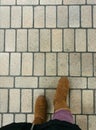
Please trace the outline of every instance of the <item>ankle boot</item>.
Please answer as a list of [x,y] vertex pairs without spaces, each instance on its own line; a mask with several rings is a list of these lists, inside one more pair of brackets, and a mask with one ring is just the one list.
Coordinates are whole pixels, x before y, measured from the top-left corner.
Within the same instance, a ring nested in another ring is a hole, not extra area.
[[56,93],[54,99],[54,112],[59,111],[57,110],[62,110],[62,109],[70,111],[69,107],[68,107],[66,102],[68,91],[69,93],[69,82],[67,78],[65,77],[64,77],[60,78],[60,79],[57,86]]
[[47,112],[47,102],[45,97],[43,96],[39,96],[36,101],[35,105],[35,109],[34,118],[33,124],[41,124],[45,122],[46,122]]

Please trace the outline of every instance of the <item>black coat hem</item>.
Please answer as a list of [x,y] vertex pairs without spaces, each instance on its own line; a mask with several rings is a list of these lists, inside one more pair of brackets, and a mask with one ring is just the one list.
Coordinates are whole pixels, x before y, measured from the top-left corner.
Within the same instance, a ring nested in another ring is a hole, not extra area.
[[[68,123],[70,122],[55,120],[51,120],[47,122],[40,125],[34,125],[33,130],[82,130],[77,126],[79,125]],[[30,130],[32,125],[32,123],[14,123],[7,125],[1,128],[0,129],[1,130]]]

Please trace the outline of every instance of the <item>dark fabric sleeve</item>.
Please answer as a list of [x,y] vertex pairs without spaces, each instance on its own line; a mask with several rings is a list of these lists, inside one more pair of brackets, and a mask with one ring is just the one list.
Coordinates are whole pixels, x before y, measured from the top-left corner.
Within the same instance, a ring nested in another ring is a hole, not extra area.
[[7,125],[1,128],[0,129],[1,130],[30,130],[30,129],[32,125],[31,123],[13,123],[8,125]]

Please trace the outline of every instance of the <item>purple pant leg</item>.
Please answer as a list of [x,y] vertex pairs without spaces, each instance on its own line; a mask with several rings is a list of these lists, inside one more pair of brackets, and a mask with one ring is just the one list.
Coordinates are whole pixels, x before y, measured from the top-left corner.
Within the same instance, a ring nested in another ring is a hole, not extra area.
[[60,110],[56,112],[53,114],[53,120],[56,119],[62,121],[64,121],[74,124],[73,117],[70,111],[66,110]]

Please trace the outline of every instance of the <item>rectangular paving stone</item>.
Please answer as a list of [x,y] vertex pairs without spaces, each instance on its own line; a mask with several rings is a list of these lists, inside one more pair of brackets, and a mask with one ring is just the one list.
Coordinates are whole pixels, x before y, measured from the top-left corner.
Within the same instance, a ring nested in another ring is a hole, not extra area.
[[70,78],[72,77],[69,78],[70,86],[71,88],[76,89],[85,89],[87,86],[87,82],[86,78],[78,77],[74,77]]
[[23,27],[26,28],[32,28],[33,26],[33,7],[29,6],[24,6],[23,9]]
[[4,49],[4,30],[0,30],[0,51],[1,53]]
[[95,89],[95,94],[94,99],[95,97],[94,102],[95,106],[94,107],[95,110],[94,111],[96,114],[96,91]]
[[62,30],[58,29],[53,29],[52,32],[52,51],[57,52],[63,51],[62,50]]
[[75,76],[80,76],[80,72],[81,74],[80,69],[80,53],[71,53],[70,56],[70,75]]
[[94,52],[94,71],[93,69],[94,72],[94,76],[96,76],[96,54]]
[[33,98],[33,112],[35,112],[35,104],[38,97],[38,96],[43,95],[44,95],[44,89],[35,89],[33,93],[34,93]]
[[96,1],[94,0],[87,0],[87,4],[96,4]]
[[21,68],[20,64],[21,60],[21,56],[20,53],[11,53],[10,62],[10,75],[20,75],[20,66]]
[[40,51],[43,52],[49,52],[50,50],[50,43],[51,45],[50,41],[51,43],[50,36],[51,38],[50,34],[50,30],[48,29],[41,29],[40,32]]
[[21,30],[17,30],[17,51],[23,51],[21,52],[27,51],[27,30],[25,29],[19,29]]
[[8,90],[6,89],[0,89],[0,112],[2,113],[7,112],[8,108],[7,109],[8,105]]
[[43,5],[41,4],[48,5],[46,4],[50,5],[54,5],[55,3],[55,5],[62,4],[62,0],[50,0],[52,1],[46,0],[40,0],[40,4]]
[[33,122],[34,118],[34,114],[27,114],[27,122]]
[[[69,102],[70,102],[69,98],[69,94],[68,93],[66,101],[67,103],[68,108],[69,106]],[[58,86],[58,85],[57,84],[57,86]],[[74,118],[74,117],[73,116],[73,118]]]
[[23,53],[22,56],[22,75],[32,75],[33,67],[33,54],[31,53]]
[[76,116],[75,115],[71,115],[73,116],[73,121],[75,124],[76,120]]
[[66,53],[58,53],[58,75],[68,75],[68,54]]
[[40,77],[39,80],[39,88],[56,88],[57,86],[57,82],[58,84],[59,77]]
[[52,114],[47,114],[47,121],[48,121],[52,119]]
[[44,61],[45,63],[44,58],[44,53],[39,54],[41,53],[35,53],[34,56],[34,75],[44,75]]
[[96,129],[96,116],[94,115],[90,115],[89,118],[89,130],[95,129],[94,130]]
[[87,120],[87,116],[85,115],[77,115],[76,118],[76,122],[80,127],[82,130],[88,130],[87,125],[88,121]]
[[9,98],[9,111],[12,112],[20,112],[20,90],[18,89],[11,89],[9,95],[10,95]]
[[9,71],[9,54],[7,53],[0,53],[0,75],[8,75]]
[[15,51],[15,30],[11,29],[10,30],[6,30],[5,37],[5,51],[9,51],[10,52]]
[[3,124],[2,125],[4,126],[9,124],[13,122],[13,114],[3,114]]
[[17,0],[17,4],[20,5],[37,5],[38,4],[38,0]]
[[70,93],[70,108],[73,114],[80,114],[81,112],[81,91],[79,90],[71,90]]
[[28,32],[28,51],[33,51],[34,52],[39,50],[39,31],[36,29],[30,29]]
[[14,5],[15,4],[15,0],[1,0],[1,5]]
[[54,6],[47,6],[46,9],[46,27],[49,28],[55,28],[56,26],[56,7]]
[[3,7],[4,6],[0,7],[0,28],[9,28],[10,26],[10,8],[6,6],[5,8],[5,6]]
[[84,51],[85,53],[86,49],[86,30],[84,29],[76,29],[75,35],[76,39],[75,38],[76,51],[79,52],[83,52]]
[[74,51],[74,30],[72,29],[65,29],[64,32],[64,51],[67,52]]
[[32,112],[32,90],[30,89],[23,89],[21,95],[21,112]]
[[0,88],[13,88],[13,84],[14,82],[13,77],[0,77]]
[[21,7],[19,6],[12,6],[11,11],[11,27],[14,28],[20,28],[21,26]]
[[80,17],[79,10],[79,6],[69,6],[69,27],[79,27],[80,25]]
[[0,115],[0,128],[1,126],[1,113]]
[[96,46],[96,30],[94,29],[89,29],[88,32],[88,51],[96,52],[96,48],[95,50]]
[[26,115],[24,114],[15,114],[15,122],[17,123],[22,122],[26,122]]
[[93,71],[92,64],[93,66],[92,59],[92,54],[90,53],[86,53],[84,54],[83,52],[82,57],[82,76],[92,76],[93,72]]
[[53,105],[53,101],[55,93],[55,90],[50,90],[52,89],[48,90],[50,89],[47,90],[46,88],[46,96],[48,103],[49,108],[48,109],[48,113],[53,113],[54,110]]
[[58,6],[57,9],[58,9],[57,12],[57,27],[63,28],[64,27],[68,27],[68,7],[66,6]]
[[94,77],[90,78],[88,78],[88,88],[91,89],[96,89],[96,78]]
[[[96,28],[96,6],[93,6],[93,27]],[[95,0],[94,3],[95,2],[96,2]],[[96,3],[95,3],[95,4],[96,4]]]
[[92,27],[92,15],[91,17],[92,13],[91,15],[92,10],[91,12],[91,6],[82,6],[81,9],[81,27]]
[[44,6],[37,6],[35,7],[34,8],[34,27],[37,28],[43,28],[44,26]]
[[66,4],[70,5],[77,4],[85,4],[85,0],[63,0],[63,3]]
[[37,78],[35,77],[16,77],[15,82],[15,87],[18,88],[37,88]]
[[83,114],[93,114],[93,91],[91,90],[83,90],[83,95],[82,100],[83,98],[82,102],[83,106],[82,104],[83,111]]
[[54,53],[47,53],[46,56],[46,75],[56,75],[56,54]]

